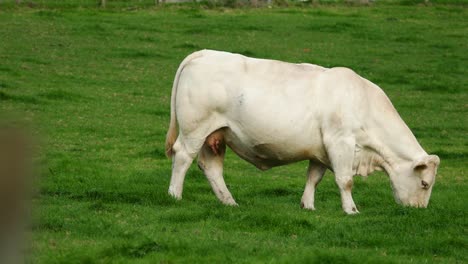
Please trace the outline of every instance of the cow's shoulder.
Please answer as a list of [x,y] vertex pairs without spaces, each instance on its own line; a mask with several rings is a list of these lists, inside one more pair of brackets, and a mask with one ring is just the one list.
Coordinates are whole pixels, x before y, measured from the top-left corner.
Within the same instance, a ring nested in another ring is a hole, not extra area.
[[362,77],[360,77],[356,72],[349,68],[345,67],[334,67],[326,70],[325,73],[332,76],[337,77],[341,79],[354,80],[359,79],[360,81]]
[[298,66],[305,70],[319,71],[322,72],[327,70],[329,69],[318,65],[307,63],[299,63]]

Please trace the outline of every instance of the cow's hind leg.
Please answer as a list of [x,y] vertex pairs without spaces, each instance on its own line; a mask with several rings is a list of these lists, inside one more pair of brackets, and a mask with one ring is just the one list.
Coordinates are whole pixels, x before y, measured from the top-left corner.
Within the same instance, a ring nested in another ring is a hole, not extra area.
[[[186,145],[184,144],[184,140],[182,136],[179,136],[173,147],[174,154],[172,160],[172,174],[169,188],[168,193],[175,198],[179,200],[182,198],[183,186],[184,181],[186,173],[196,155],[198,151],[193,151],[191,152],[187,151]],[[198,144],[201,146],[202,143]]]
[[314,200],[315,192],[317,186],[321,181],[326,170],[325,166],[315,161],[310,160],[309,165],[308,169],[307,176],[308,177],[303,195],[301,201],[301,207],[307,209],[311,210],[315,210],[314,204]]
[[217,130],[209,136],[208,136],[199,154],[198,162],[198,166],[202,169],[206,176],[214,192],[217,197],[223,204],[230,205],[237,205],[226,185],[223,176],[223,165],[226,147],[223,137],[222,131]]
[[343,137],[345,138],[336,139],[331,143],[327,144],[327,150],[333,169],[335,175],[335,179],[336,183],[339,188],[341,196],[342,206],[343,210],[348,214],[354,214],[359,213],[356,206],[354,202],[351,194],[353,183],[353,171],[352,169],[354,157],[354,153],[355,139],[351,137]]

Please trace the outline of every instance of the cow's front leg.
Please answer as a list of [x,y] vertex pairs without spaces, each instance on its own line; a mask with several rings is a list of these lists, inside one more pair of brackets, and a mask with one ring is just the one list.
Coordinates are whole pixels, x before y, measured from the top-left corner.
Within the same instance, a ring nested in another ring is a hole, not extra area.
[[359,213],[356,206],[354,202],[351,194],[353,183],[353,172],[352,167],[354,159],[354,155],[355,139],[352,137],[344,137],[337,140],[336,139],[331,143],[327,144],[327,151],[334,171],[336,184],[339,188],[341,197],[342,207],[344,211],[348,214],[354,214]]
[[225,183],[223,176],[223,165],[226,146],[221,137],[213,140],[210,136],[203,146],[199,154],[198,165],[205,174],[215,194],[220,201],[224,204],[233,206],[237,206],[237,204],[233,198]]
[[336,182],[340,190],[342,206],[343,210],[348,214],[354,214],[359,213],[355,204],[352,197],[352,192],[353,180],[351,175],[347,173],[343,174],[338,172],[335,176],[335,178]]
[[309,166],[307,174],[307,180],[304,192],[301,201],[301,207],[307,209],[311,210],[315,210],[314,204],[314,200],[315,192],[317,186],[321,181],[326,170],[326,167],[319,163],[311,160],[309,163]]

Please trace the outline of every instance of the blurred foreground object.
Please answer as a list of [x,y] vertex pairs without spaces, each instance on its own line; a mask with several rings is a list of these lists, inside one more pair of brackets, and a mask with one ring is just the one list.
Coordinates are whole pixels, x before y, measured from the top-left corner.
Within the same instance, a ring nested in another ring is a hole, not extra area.
[[24,262],[25,234],[25,228],[28,223],[28,214],[30,202],[32,178],[32,141],[25,130],[12,126],[4,125],[0,124],[0,263],[20,263]]

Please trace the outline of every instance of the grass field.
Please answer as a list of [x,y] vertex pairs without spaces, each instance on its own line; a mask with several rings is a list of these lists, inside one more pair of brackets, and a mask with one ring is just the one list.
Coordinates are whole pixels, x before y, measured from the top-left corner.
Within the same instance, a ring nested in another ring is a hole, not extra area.
[[[206,9],[188,6],[173,6],[137,9],[51,8],[9,7],[0,11],[0,112],[19,114],[31,122],[42,141],[38,159],[41,176],[34,204],[30,261],[34,263],[174,263],[345,263],[466,263],[468,259],[467,213],[468,97],[468,11],[464,5],[400,5],[377,4],[370,6],[335,5],[262,9]],[[380,172],[366,179],[355,177],[354,198],[361,214],[348,217],[342,212],[338,190],[331,173],[327,173],[316,194],[316,212],[300,209],[300,200],[305,183],[306,161],[262,172],[228,151],[225,166],[225,179],[240,206],[236,208],[223,206],[217,200],[201,171],[193,164],[186,177],[183,201],[174,201],[167,194],[172,163],[164,156],[164,140],[169,119],[170,93],[174,74],[181,60],[192,51],[205,48],[237,52],[250,56],[331,66],[348,66],[383,88],[427,152],[440,155],[441,165],[429,207],[425,209],[404,208],[394,202],[388,178]]]

